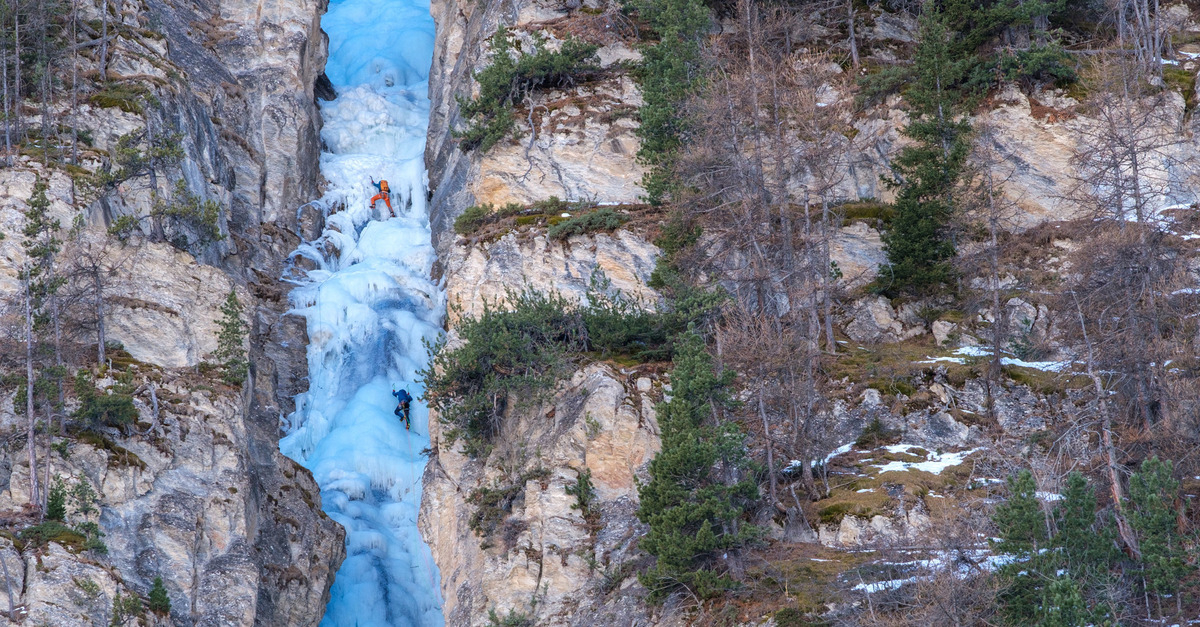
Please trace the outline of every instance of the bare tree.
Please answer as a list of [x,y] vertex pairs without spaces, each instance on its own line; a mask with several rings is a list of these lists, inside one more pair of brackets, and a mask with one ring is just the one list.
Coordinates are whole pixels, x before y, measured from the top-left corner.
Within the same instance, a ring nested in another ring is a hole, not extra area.
[[973,254],[964,254],[958,264],[968,268],[986,267],[987,296],[993,317],[990,333],[991,354],[985,376],[986,405],[989,417],[995,419],[994,395],[1000,379],[1004,344],[1009,336],[1008,310],[1001,302],[1002,286],[1001,271],[1002,235],[1014,226],[1017,207],[1007,194],[1006,184],[1015,171],[1013,165],[1004,159],[998,148],[996,130],[986,118],[977,121],[974,128],[975,138],[972,151],[967,189],[963,195],[967,219],[982,225],[988,235],[984,245]]
[[25,335],[26,355],[26,403],[27,431],[26,444],[28,451],[28,456],[30,480],[30,503],[40,503],[37,474],[35,439],[36,425],[35,400],[34,339],[34,313],[31,270],[28,263],[22,273],[22,278],[24,293]]

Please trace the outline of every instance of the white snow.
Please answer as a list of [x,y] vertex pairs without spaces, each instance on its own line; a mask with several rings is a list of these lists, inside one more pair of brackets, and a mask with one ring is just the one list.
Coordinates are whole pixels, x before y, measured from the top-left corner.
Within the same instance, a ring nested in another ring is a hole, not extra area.
[[860,590],[870,594],[898,588],[905,584],[915,582],[915,577],[900,579],[888,580],[870,583],[861,583],[854,586],[853,590]]
[[[826,465],[835,457],[853,450],[854,443],[849,443],[839,447],[826,456],[819,464]],[[791,473],[798,472],[803,468],[804,460],[791,460],[787,466],[781,471],[785,473]]]
[[[957,357],[935,357],[916,363],[929,363],[946,362],[962,364],[966,362],[967,357],[991,357],[991,352],[984,348],[972,346],[958,348],[954,353]],[[1044,361],[1033,362],[1007,357],[1001,357],[1002,364],[1053,372],[1062,372],[1070,366],[1070,362]]]
[[1062,500],[1065,498],[1063,495],[1056,493],[1044,491],[1036,491],[1034,496],[1038,499],[1049,502],[1057,501]]
[[[961,464],[965,461],[966,457],[981,449],[971,449],[964,451],[942,454],[935,452],[929,452],[926,461],[917,462],[891,461],[881,465],[876,465],[880,474],[888,472],[902,472],[910,470],[917,470],[935,474],[939,474],[947,468]],[[901,444],[885,447],[891,453],[907,453],[911,450],[922,448],[917,446]]]
[[[297,410],[288,419],[279,449],[311,470],[320,487],[324,510],[346,529],[346,558],[336,576],[322,627],[442,626],[438,571],[416,527],[425,459],[420,452],[429,445],[427,408],[418,400],[412,404],[412,430],[408,432],[393,414],[392,388],[402,386],[419,399],[417,372],[427,361],[421,340],[438,337],[445,308],[443,292],[429,278],[435,254],[430,241],[423,156],[429,112],[427,96],[434,32],[428,0],[332,0],[320,24],[329,37],[330,55],[325,69],[339,96],[321,105],[325,151],[319,162],[329,190],[315,205],[327,211],[345,208],[327,217],[323,234],[316,241],[303,243],[293,255],[313,261],[317,268],[297,278],[290,299],[294,313],[307,319],[309,390],[297,397]],[[371,178],[388,180],[397,217],[391,217],[383,201],[370,208]]]

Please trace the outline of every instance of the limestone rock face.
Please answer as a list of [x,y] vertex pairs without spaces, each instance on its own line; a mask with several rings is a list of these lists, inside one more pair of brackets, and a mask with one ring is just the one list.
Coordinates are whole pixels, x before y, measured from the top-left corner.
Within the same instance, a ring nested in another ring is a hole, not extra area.
[[[636,380],[608,366],[596,364],[583,368],[557,390],[552,402],[534,410],[514,412],[487,463],[471,459],[445,444],[439,423],[430,421],[436,452],[425,472],[420,524],[441,573],[441,589],[448,626],[487,626],[489,609],[502,618],[510,612],[526,615],[539,625],[628,625],[630,620],[647,620],[648,609],[638,601],[646,594],[633,577],[633,565],[645,556],[636,550],[637,539],[646,531],[635,517],[637,503],[636,478],[646,479],[646,466],[660,446],[653,402],[662,397],[659,384],[646,376],[648,392],[638,391]],[[494,530],[481,536],[470,528],[479,503],[472,495],[485,488],[514,488],[519,491],[509,511],[501,511]],[[576,508],[577,498],[566,492],[584,471],[590,471],[596,499],[587,511]]]
[[448,302],[462,307],[461,312],[451,310],[452,323],[456,316],[478,314],[485,301],[493,303],[503,302],[507,290],[520,290],[527,285],[544,290],[554,290],[573,300],[582,300],[595,274],[602,273],[611,283],[611,289],[620,291],[624,296],[652,307],[657,303],[658,295],[645,285],[654,269],[659,250],[630,231],[620,230],[610,235],[601,233],[571,237],[566,243],[548,239],[544,234],[509,234],[488,246],[455,246],[444,260]]
[[857,341],[873,343],[878,342],[894,342],[921,334],[923,329],[905,324],[886,298],[882,296],[871,296],[862,299],[856,304],[852,318],[845,328],[847,335]]
[[833,262],[837,263],[842,275],[842,280],[846,286],[852,289],[867,284],[876,277],[880,265],[887,261],[879,231],[861,222],[856,222],[836,231],[830,247],[830,255]]
[[[102,531],[108,554],[104,557],[58,541],[40,547],[28,540],[20,554],[0,545],[0,557],[17,577],[24,577],[16,603],[24,606],[29,618],[61,626],[86,625],[111,607],[115,593],[146,595],[155,577],[162,577],[171,600],[170,625],[254,625],[273,597],[283,602],[271,611],[279,625],[315,625],[319,620],[304,608],[324,608],[333,574],[344,553],[342,531],[310,507],[318,502],[319,490],[308,473],[277,453],[282,478],[265,493],[257,492],[249,475],[255,470],[237,393],[228,388],[213,393],[211,385],[167,372],[146,371],[161,383],[146,379],[135,402],[139,410],[138,435],[128,436],[114,429],[68,444],[65,454],[50,454],[50,476],[62,479],[67,486],[87,485],[99,496],[98,513],[84,514],[71,499],[66,523],[96,522]],[[0,511],[16,511],[28,500],[29,470],[25,449],[6,450],[3,464],[8,471],[0,483]],[[303,558],[277,570],[264,563],[255,548],[255,535],[275,530],[287,542],[282,548]],[[0,429],[9,432],[18,429],[23,419],[5,410],[0,413]],[[275,503],[273,518],[262,517],[263,501]],[[160,413],[156,419],[148,386],[154,385]],[[302,519],[317,515],[324,522],[300,528]],[[274,588],[272,595],[262,593],[262,587]],[[80,581],[95,582],[97,590]]]
[[[306,386],[304,321],[287,316],[286,287],[280,280],[289,254],[299,243],[295,208],[319,196],[319,121],[312,87],[323,71],[327,41],[318,26],[325,0],[256,3],[237,0],[195,4],[168,0],[163,2],[106,4],[120,27],[110,47],[107,76],[112,83],[145,85],[149,96],[139,103],[105,106],[87,99],[74,119],[63,105],[51,112],[91,137],[91,146],[81,143],[79,167],[93,173],[103,171],[120,137],[150,133],[180,149],[179,163],[111,185],[101,197],[27,156],[0,172],[0,228],[10,236],[0,241],[0,317],[8,329],[16,311],[6,306],[20,290],[22,212],[37,176],[48,179],[52,213],[67,231],[78,216],[84,223],[83,239],[100,247],[104,231],[122,216],[140,221],[128,247],[111,244],[105,252],[106,303],[104,316],[109,338],[121,342],[134,358],[177,378],[197,375],[174,369],[194,367],[215,349],[219,304],[232,287],[239,296],[249,328],[250,373],[242,396],[225,390],[150,442],[112,433],[147,465],[116,468],[96,451],[78,454],[98,464],[75,468],[71,459],[53,470],[73,477],[84,470],[105,498],[99,524],[109,537],[112,582],[95,578],[110,609],[113,581],[144,594],[154,573],[162,573],[173,599],[172,624],[241,625],[317,625],[322,615],[332,577],[342,558],[341,529],[320,512],[319,495],[308,473],[278,453],[279,417],[292,411],[292,398]],[[217,224],[223,239],[205,243],[193,226],[177,225],[164,241],[153,241],[152,194],[168,199],[178,180],[197,199],[217,201],[221,208]],[[23,589],[32,612],[39,599],[67,598],[58,578],[30,578]],[[20,456],[14,449],[7,497],[17,506],[23,501]],[[80,23],[98,22],[102,3],[79,4]],[[97,76],[96,54],[81,54],[80,75]],[[79,625],[59,614],[45,613],[34,624]],[[107,624],[102,615],[89,610],[91,619]]]
[[571,11],[565,3],[548,0],[487,6],[468,0],[448,0],[430,5],[437,28],[430,82],[431,114],[426,156],[432,200],[430,212],[435,244],[443,257],[454,242],[451,224],[466,207],[480,203],[534,202],[554,196],[566,200],[594,200],[602,202],[635,202],[642,192],[640,185],[643,170],[637,162],[636,111],[642,100],[635,81],[615,64],[639,57],[613,30],[598,39],[601,66],[610,70],[607,76],[570,89],[537,92],[517,112],[517,136],[510,136],[485,153],[461,151],[452,133],[465,127],[455,97],[471,98],[476,88],[472,75],[490,64],[490,38],[501,24],[509,26],[520,43],[530,44],[530,31],[543,29],[552,48],[559,40],[547,22],[564,19],[589,19],[587,14]]

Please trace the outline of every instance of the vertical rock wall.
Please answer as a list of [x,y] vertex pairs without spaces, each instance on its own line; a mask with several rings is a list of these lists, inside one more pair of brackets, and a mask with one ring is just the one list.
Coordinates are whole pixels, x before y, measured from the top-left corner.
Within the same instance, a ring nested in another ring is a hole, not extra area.
[[[138,390],[139,430],[105,433],[106,441],[136,456],[115,455],[99,444],[79,445],[78,462],[99,461],[99,468],[51,455],[53,474],[89,483],[106,497],[98,521],[109,538],[111,573],[58,548],[47,553],[64,571],[93,572],[100,595],[64,604],[65,595],[77,596],[70,577],[47,577],[30,568],[17,599],[35,619],[58,625],[88,624],[77,609],[96,617],[119,589],[146,594],[154,576],[162,573],[173,601],[171,623],[183,625],[317,625],[344,552],[342,529],[320,511],[320,496],[308,472],[278,452],[280,419],[292,411],[292,397],[306,387],[304,320],[286,315],[288,286],[281,282],[290,252],[298,246],[297,208],[320,196],[320,121],[313,88],[324,67],[327,42],[319,27],[325,0],[227,1],[128,0],[108,3],[111,17],[108,68],[109,84],[145,86],[151,94],[143,113],[85,98],[75,119],[60,102],[59,119],[74,121],[95,143],[84,151],[82,167],[97,172],[120,136],[149,126],[159,133],[177,133],[183,157],[177,169],[160,175],[159,190],[168,190],[180,177],[194,196],[221,202],[223,241],[182,251],[165,243],[147,243],[121,252],[131,260],[112,275],[108,315],[110,339],[122,342],[139,363],[138,374],[158,382],[162,414],[152,404],[147,383]],[[231,288],[239,294],[249,326],[250,376],[240,397],[233,388],[209,389],[194,368],[213,351],[221,301]],[[27,157],[0,172],[0,225],[19,235],[23,209],[37,175],[50,180],[51,211],[67,227],[75,216],[71,179]],[[151,201],[149,182],[143,177],[124,183],[90,208],[88,237],[102,239],[104,230],[121,215],[148,215]],[[15,511],[28,498],[26,452],[9,444],[0,479],[0,509]],[[20,288],[15,273],[23,256],[17,236],[0,243],[0,290],[6,298]],[[21,428],[10,399],[0,401],[0,427],[6,435]],[[82,75],[97,77],[96,47],[88,47],[80,58]],[[80,21],[99,25],[101,3],[80,5]]]

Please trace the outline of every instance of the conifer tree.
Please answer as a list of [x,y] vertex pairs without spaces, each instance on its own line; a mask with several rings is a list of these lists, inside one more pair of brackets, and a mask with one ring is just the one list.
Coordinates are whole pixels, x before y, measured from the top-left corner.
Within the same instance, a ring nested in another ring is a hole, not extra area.
[[148,606],[151,611],[161,614],[169,614],[171,606],[170,600],[162,578],[158,576],[154,580],[148,596]]
[[651,527],[639,546],[657,558],[656,565],[638,577],[655,598],[661,598],[682,586],[698,597],[707,598],[733,585],[733,580],[715,571],[716,562],[754,536],[756,530],[739,520],[757,495],[757,486],[745,471],[749,465],[744,453],[744,439],[735,425],[710,421],[715,409],[731,405],[727,388],[733,380],[733,372],[716,373],[702,338],[693,331],[685,333],[677,344],[672,379],[674,398],[659,406],[659,421],[662,432],[662,449],[650,463],[650,482],[639,489],[641,504],[637,516]]
[[1063,498],[1055,512],[1056,530],[1052,544],[1063,568],[1069,572],[1072,578],[1089,586],[1100,586],[1122,556],[1116,544],[1115,532],[1109,518],[1105,518],[1102,524],[1097,524],[1096,517],[1097,502],[1094,490],[1080,471],[1073,471],[1068,476],[1066,486],[1062,493]]
[[[48,302],[62,285],[63,279],[55,276],[54,263],[62,243],[57,236],[61,224],[49,214],[50,202],[47,196],[48,183],[39,176],[36,181],[24,215],[23,244],[28,260],[20,275],[25,294],[26,387],[27,442],[30,471],[30,499],[41,506],[44,495],[38,488],[35,442],[36,421],[35,400],[40,389],[44,405],[46,368],[39,367],[36,357],[40,352],[41,334],[50,318]],[[57,367],[49,369],[51,375],[58,375]]]
[[710,24],[709,9],[702,0],[634,0],[631,4],[659,35],[658,44],[641,46],[643,58],[640,74],[644,104],[639,108],[640,124],[637,132],[641,140],[638,155],[640,161],[648,167],[642,183],[651,204],[659,204],[671,187],[672,167],[684,133],[688,130],[689,119],[680,113],[682,106],[693,93],[702,78],[700,38]]
[[1169,595],[1175,597],[1178,604],[1182,580],[1195,569],[1188,561],[1184,539],[1178,530],[1177,523],[1180,513],[1176,504],[1179,494],[1179,482],[1172,477],[1173,465],[1171,461],[1163,461],[1155,456],[1144,461],[1139,471],[1131,476],[1129,483],[1130,523],[1137,536],[1141,555],[1142,578],[1147,592],[1163,597]]
[[1042,627],[1083,627],[1092,623],[1091,616],[1083,595],[1075,581],[1069,577],[1059,577],[1052,580],[1046,587],[1045,599],[1039,611],[1041,615],[1040,619],[1036,624]]
[[223,369],[223,379],[231,385],[239,385],[244,382],[248,372],[248,364],[245,353],[244,344],[247,333],[247,328],[241,317],[242,307],[232,287],[221,309],[223,316],[219,322],[218,347],[215,355]]
[[46,519],[62,522],[66,517],[66,510],[67,488],[60,477],[56,477],[54,482],[49,491],[49,495],[47,500]]
[[954,58],[943,13],[931,7],[921,17],[920,40],[914,59],[915,79],[903,97],[911,122],[902,132],[915,143],[904,148],[892,163],[893,176],[884,182],[898,190],[895,202],[895,217],[883,238],[889,263],[881,269],[879,282],[888,293],[927,293],[950,281],[952,277],[949,261],[955,254],[955,247],[947,232],[955,209],[954,194],[969,148],[969,125],[962,114],[960,87],[970,60]]
[[1033,625],[1038,623],[1043,596],[1045,555],[1041,550],[1048,543],[1045,520],[1036,497],[1036,484],[1030,471],[1023,470],[1008,479],[1009,499],[995,509],[993,519],[997,526],[1000,539],[994,546],[996,552],[1010,555],[1013,560],[1001,568],[999,573],[1002,584],[998,599],[1004,616],[1010,625]]

